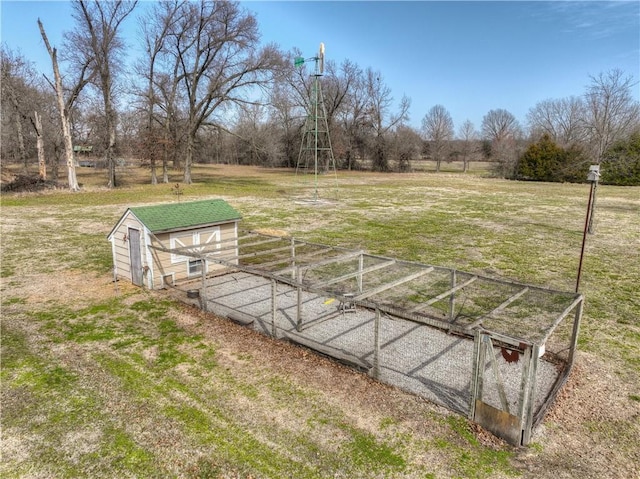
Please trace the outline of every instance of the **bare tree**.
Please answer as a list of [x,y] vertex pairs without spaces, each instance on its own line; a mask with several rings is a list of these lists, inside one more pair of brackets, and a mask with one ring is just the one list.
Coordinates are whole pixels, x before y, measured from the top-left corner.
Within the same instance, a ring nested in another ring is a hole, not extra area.
[[431,142],[431,153],[433,158],[436,162],[436,172],[440,172],[441,161],[446,155],[447,150],[454,135],[454,126],[451,116],[445,107],[441,105],[434,105],[423,118],[422,123],[422,129],[425,139]]
[[482,137],[491,143],[491,156],[497,163],[497,172],[504,177],[513,178],[517,164],[518,146],[518,140],[521,134],[521,129],[519,124],[515,117],[509,112],[503,109],[490,110],[483,118],[482,125]]
[[398,111],[394,115],[389,111],[392,105],[393,99],[390,88],[384,82],[380,73],[368,68],[365,73],[365,88],[367,101],[366,112],[370,127],[374,134],[373,155],[372,167],[374,171],[388,171],[389,169],[386,140],[386,133],[404,121],[408,119],[408,113],[410,106],[410,99],[404,95],[401,100]]
[[27,160],[22,123],[21,107],[19,103],[19,91],[18,93],[20,79],[16,77],[15,69],[19,68],[14,58],[10,58],[9,53],[3,47],[1,60],[2,96],[3,100],[2,105],[5,106],[7,99],[12,107],[10,115],[13,119],[13,127],[17,144],[18,158],[26,171],[27,165]]
[[502,109],[494,109],[496,110],[491,110],[483,117],[482,126],[482,133],[484,138],[493,141],[502,141],[514,137],[520,128],[516,119],[509,111]]
[[284,54],[282,65],[274,79],[269,95],[270,120],[279,126],[282,149],[282,163],[288,167],[295,167],[297,163],[301,145],[302,129],[312,107],[312,87],[314,78],[306,63],[299,65],[295,64],[295,59],[304,57],[299,49],[294,48],[291,52]]
[[273,69],[281,63],[281,57],[275,46],[270,45],[260,48],[257,22],[254,16],[241,9],[238,2],[202,0],[198,2],[179,2],[173,1],[176,6],[174,15],[175,21],[171,22],[164,56],[177,59],[177,69],[175,77],[179,80],[180,88],[186,101],[186,155],[184,169],[184,183],[191,183],[191,169],[194,158],[194,150],[198,130],[205,124],[219,127],[224,121],[223,112],[236,105],[256,103],[259,89],[268,79]]
[[178,62],[175,58],[170,62],[174,73],[172,77],[163,73],[163,68],[169,66],[165,64],[160,64],[165,57],[162,53],[168,49],[167,43],[169,35],[178,16],[178,11],[182,2],[161,2],[155,4],[140,20],[140,27],[146,55],[136,66],[137,73],[146,80],[146,87],[139,89],[137,93],[143,98],[143,108],[146,113],[146,123],[144,127],[142,146],[142,154],[149,159],[151,171],[151,184],[157,184],[157,160],[162,157],[163,181],[168,182],[167,164],[170,148],[174,154],[174,162],[177,157],[175,153],[177,146],[171,139],[171,132],[177,130],[173,124],[177,119],[175,112],[177,91],[179,80],[177,73]]
[[625,77],[623,72],[617,68],[606,73],[601,73],[597,76],[591,76],[591,84],[588,88],[585,97],[587,112],[587,128],[590,138],[592,160],[596,163],[600,163],[606,151],[618,140],[628,135],[640,125],[640,104],[633,99],[631,90],[637,84],[631,76]]
[[585,102],[579,97],[572,96],[556,100],[550,99],[540,102],[530,109],[527,115],[527,119],[530,130],[535,137],[540,136],[545,133],[549,135],[554,141],[564,147],[580,143],[585,140]]
[[12,51],[4,45],[0,48],[0,88],[2,115],[2,153],[5,158],[10,155],[20,162],[26,171],[30,154],[33,149],[29,125],[33,125],[33,112],[40,106],[41,94],[41,85],[36,81],[38,77],[32,64],[20,54]]
[[353,77],[342,108],[337,111],[337,118],[340,128],[344,135],[343,145],[344,167],[350,170],[357,166],[357,157],[364,157],[367,130],[368,128],[367,107],[368,99],[364,72],[361,69],[357,64],[345,61],[342,66],[344,70],[349,70],[349,74],[345,71],[345,74]]
[[391,149],[397,163],[397,170],[400,172],[407,172],[411,171],[411,161],[417,157],[420,153],[422,142],[420,136],[416,130],[406,125],[401,124],[396,127],[392,137],[392,145]]
[[72,191],[78,191],[79,187],[76,174],[71,129],[71,110],[80,93],[83,89],[92,79],[92,74],[88,71],[92,58],[86,59],[86,63],[79,65],[78,74],[69,94],[65,97],[65,92],[59,67],[58,60],[57,49],[51,46],[42,23],[38,18],[38,25],[44,42],[52,62],[54,77],[54,87],[56,94],[57,104],[59,113],[64,144],[64,155],[67,167],[69,189]]
[[123,1],[119,0],[104,2],[77,0],[73,5],[73,15],[77,23],[76,29],[67,34],[68,47],[71,59],[80,65],[88,64],[94,74],[92,78],[102,96],[106,133],[105,154],[108,171],[108,187],[116,187],[115,153],[117,134],[117,115],[115,95],[116,87],[116,78],[119,67],[119,56],[123,51],[124,45],[119,34],[119,29],[123,22],[136,6],[138,0],[130,1]]
[[463,163],[463,171],[468,173],[470,159],[478,151],[477,141],[479,136],[473,123],[467,119],[462,124],[459,129],[458,137],[461,142],[460,154],[462,155]]
[[304,115],[300,105],[296,102],[291,94],[291,90],[286,82],[279,82],[271,89],[270,100],[270,118],[279,126],[282,148],[282,154],[284,166],[291,167],[295,167],[300,146],[300,137],[299,133],[302,122],[301,119]]
[[331,131],[339,112],[344,109],[348,102],[348,95],[358,81],[358,76],[360,72],[359,68],[349,60],[345,60],[338,67],[334,61],[328,61],[322,79],[322,85],[329,128]]
[[44,147],[43,132],[41,116],[38,113],[38,111],[34,111],[34,117],[32,121],[36,133],[37,141],[37,151],[38,159],[39,175],[41,179],[46,180],[47,176],[45,156]]

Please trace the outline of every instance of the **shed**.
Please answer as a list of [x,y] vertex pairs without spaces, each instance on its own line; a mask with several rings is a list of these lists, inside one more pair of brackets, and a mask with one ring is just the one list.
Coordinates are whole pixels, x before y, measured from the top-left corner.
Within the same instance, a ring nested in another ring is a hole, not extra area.
[[182,281],[197,278],[216,269],[225,268],[224,264],[197,257],[198,251],[206,249],[209,253],[222,259],[227,257],[230,261],[237,256],[238,223],[242,216],[223,199],[209,199],[190,202],[180,202],[128,208],[106,238],[111,242],[115,277],[128,280],[137,285],[157,289]]

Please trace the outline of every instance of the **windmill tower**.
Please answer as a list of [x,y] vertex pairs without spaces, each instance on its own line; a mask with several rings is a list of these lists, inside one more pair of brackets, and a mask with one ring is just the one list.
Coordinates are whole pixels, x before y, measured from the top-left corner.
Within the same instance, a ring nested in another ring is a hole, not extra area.
[[320,43],[319,51],[317,56],[307,59],[300,57],[295,58],[295,66],[301,66],[307,61],[314,61],[315,65],[310,101],[305,123],[296,170],[296,175],[314,173],[314,201],[318,200],[318,175],[332,172],[336,176],[336,167],[329,132],[326,110],[320,80],[324,70],[324,59],[325,49],[324,44]]

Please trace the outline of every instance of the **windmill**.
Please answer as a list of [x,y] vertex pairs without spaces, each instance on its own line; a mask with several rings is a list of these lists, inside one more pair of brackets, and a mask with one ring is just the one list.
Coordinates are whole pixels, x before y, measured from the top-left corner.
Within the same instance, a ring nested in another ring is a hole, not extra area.
[[296,175],[309,173],[313,170],[314,178],[314,201],[318,200],[318,174],[332,171],[336,176],[336,169],[330,137],[326,112],[320,79],[323,74],[325,50],[324,44],[321,42],[317,56],[306,59],[302,57],[296,57],[294,63],[295,67],[301,67],[306,61],[314,61],[315,64],[310,102],[306,118],[297,165],[296,170]]

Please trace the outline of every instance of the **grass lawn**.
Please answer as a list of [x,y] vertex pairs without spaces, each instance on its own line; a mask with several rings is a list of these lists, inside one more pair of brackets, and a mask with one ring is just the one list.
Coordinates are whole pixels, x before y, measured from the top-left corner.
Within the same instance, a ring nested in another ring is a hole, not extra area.
[[273,228],[310,241],[367,250],[372,253],[460,269],[568,291],[575,287],[589,185],[514,182],[487,178],[485,165],[472,165],[472,172],[463,175],[453,167],[437,174],[430,170],[407,174],[342,173],[318,177],[318,203],[304,201],[314,196],[314,180],[297,177],[291,171],[217,165],[194,167],[194,184],[176,186],[182,175],[172,172],[169,184],[147,185],[149,171],[128,167],[119,171],[123,186],[109,191],[104,170],[80,167],[78,175],[84,191],[75,194],[62,190],[1,196],[1,367],[2,433],[0,471],[2,477],[386,478],[637,477],[640,473],[640,233],[640,188],[599,186],[594,235],[588,236],[581,289],[586,298],[576,369],[528,448],[514,449],[447,410],[387,386],[305,350],[269,338],[180,304],[163,292],[149,292],[111,279],[111,248],[105,237],[128,206],[214,197],[224,198],[243,215],[242,229]]

